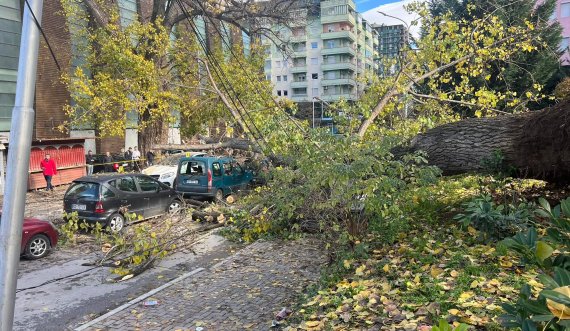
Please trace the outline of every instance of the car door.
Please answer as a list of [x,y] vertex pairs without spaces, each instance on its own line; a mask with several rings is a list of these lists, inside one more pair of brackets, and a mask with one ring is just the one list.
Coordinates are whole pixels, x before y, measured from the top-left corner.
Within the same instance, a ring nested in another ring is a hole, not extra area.
[[134,176],[126,176],[117,178],[115,183],[116,187],[121,193],[120,199],[121,201],[121,206],[127,207],[129,213],[134,213],[138,216],[140,215],[144,217],[143,211],[148,207],[148,201],[142,199],[140,193],[133,177]]
[[233,180],[232,191],[235,192],[241,189],[244,181],[244,171],[237,161],[232,161],[232,174]]
[[190,159],[186,160],[181,160],[177,181],[177,190],[186,193],[207,193],[208,189],[207,162],[199,159]]
[[140,192],[140,198],[146,201],[146,205],[143,211],[143,217],[146,218],[157,216],[163,214],[165,209],[166,202],[166,198],[168,198],[168,192],[162,191],[160,183],[156,180],[148,176],[141,175],[135,176]]

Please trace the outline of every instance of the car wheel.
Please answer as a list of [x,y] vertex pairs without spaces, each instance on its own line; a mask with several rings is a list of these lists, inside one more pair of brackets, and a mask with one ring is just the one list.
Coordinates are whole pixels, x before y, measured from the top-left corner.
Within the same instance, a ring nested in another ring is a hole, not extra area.
[[51,249],[51,245],[48,237],[42,234],[39,234],[32,237],[27,243],[25,249],[25,257],[29,259],[38,259],[43,257],[47,255]]
[[175,199],[169,204],[168,208],[168,212],[169,214],[173,214],[178,211],[181,207],[181,203],[180,200]]
[[218,189],[216,192],[215,197],[215,202],[223,201],[224,195],[222,189]]
[[111,231],[116,233],[121,232],[124,227],[124,217],[120,214],[117,213],[110,216],[107,226]]

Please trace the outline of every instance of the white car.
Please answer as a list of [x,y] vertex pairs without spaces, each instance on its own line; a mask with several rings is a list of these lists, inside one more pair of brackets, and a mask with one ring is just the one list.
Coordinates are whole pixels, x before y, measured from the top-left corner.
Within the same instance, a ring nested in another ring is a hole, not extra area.
[[143,174],[153,177],[159,181],[172,187],[176,176],[178,165],[179,160],[183,157],[187,157],[204,156],[208,154],[201,152],[190,152],[188,153],[179,153],[167,156],[159,161],[154,165],[147,168],[142,171]]

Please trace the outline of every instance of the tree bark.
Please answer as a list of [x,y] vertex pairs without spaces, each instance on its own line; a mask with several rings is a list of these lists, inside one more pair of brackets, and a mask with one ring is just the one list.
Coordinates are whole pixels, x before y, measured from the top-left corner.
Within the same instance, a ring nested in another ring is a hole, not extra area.
[[566,181],[570,179],[570,101],[543,110],[521,114],[484,118],[473,118],[447,124],[437,127],[415,137],[409,147],[395,149],[394,153],[399,154],[421,150],[427,152],[430,164],[438,166],[446,174],[455,174],[483,170],[482,161],[490,158],[495,151],[501,151],[506,165],[511,166],[517,170],[519,176],[557,181]]

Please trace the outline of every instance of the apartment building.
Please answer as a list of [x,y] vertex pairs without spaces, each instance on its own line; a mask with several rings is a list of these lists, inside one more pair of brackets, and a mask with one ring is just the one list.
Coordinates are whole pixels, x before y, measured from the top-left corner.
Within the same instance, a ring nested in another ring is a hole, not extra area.
[[293,23],[291,29],[273,27],[284,40],[282,45],[276,46],[274,40],[262,37],[262,42],[268,47],[265,68],[266,78],[274,83],[274,94],[279,97],[286,97],[298,103],[308,103],[318,100],[332,102],[343,98],[350,101],[356,101],[366,87],[358,80],[367,72],[373,73],[375,69],[375,50],[378,39],[372,27],[356,10],[354,0],[322,0],[313,2],[305,8],[298,9],[299,20]]
[[409,44],[409,34],[406,27],[402,24],[398,25],[383,25],[375,24],[371,27],[377,32],[378,40],[378,53],[380,58],[392,58],[398,55],[399,51]]
[[563,38],[561,43],[560,48],[564,52],[561,58],[561,64],[565,66],[570,66],[570,52],[569,48],[570,44],[570,0],[558,0],[556,8],[553,14],[552,18],[558,21],[563,28],[562,35]]

